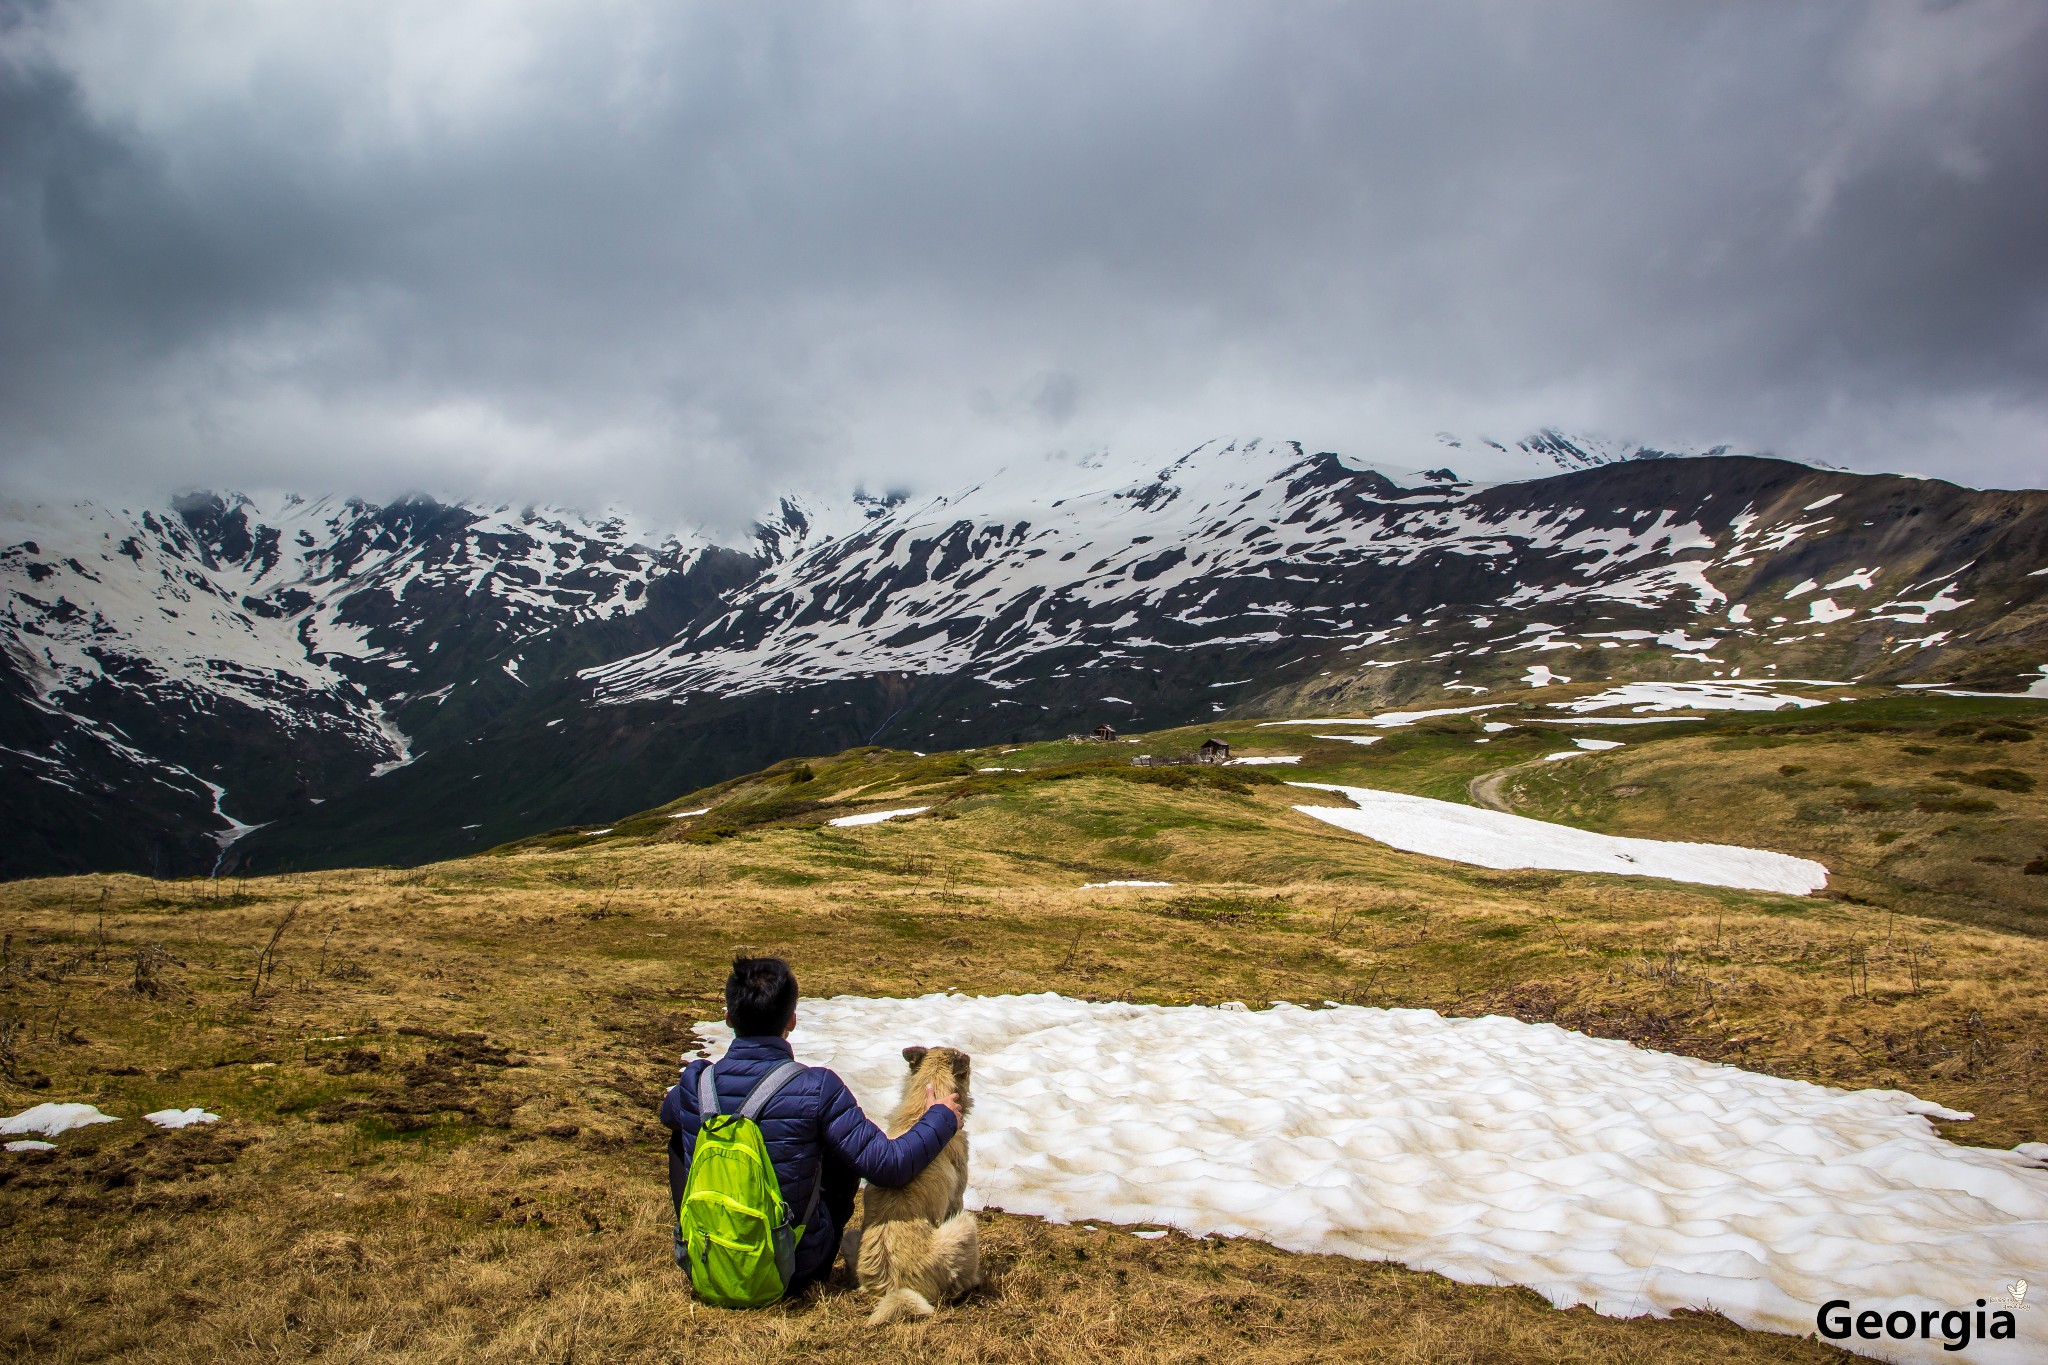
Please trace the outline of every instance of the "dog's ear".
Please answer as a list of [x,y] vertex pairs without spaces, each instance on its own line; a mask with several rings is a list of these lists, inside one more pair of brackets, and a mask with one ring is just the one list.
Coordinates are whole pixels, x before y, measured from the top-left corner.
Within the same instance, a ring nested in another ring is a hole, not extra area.
[[968,1079],[970,1064],[970,1058],[966,1053],[955,1052],[952,1059],[952,1069],[957,1081],[963,1083]]
[[902,1054],[912,1072],[916,1071],[928,1053],[929,1049],[922,1046],[910,1046],[903,1049]]

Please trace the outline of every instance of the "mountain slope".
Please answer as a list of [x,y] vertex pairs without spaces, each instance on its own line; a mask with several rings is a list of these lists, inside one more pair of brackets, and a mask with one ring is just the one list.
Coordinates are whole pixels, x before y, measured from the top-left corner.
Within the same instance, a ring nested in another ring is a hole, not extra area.
[[1159,465],[1047,459],[931,499],[785,499],[751,543],[733,550],[612,518],[435,503],[189,496],[167,511],[6,507],[0,547],[6,681],[0,688],[0,764],[16,840],[0,873],[120,866],[155,872],[417,860],[614,814],[778,759],[885,740],[929,749],[1057,735],[1107,722],[1155,726],[1297,706],[1324,709],[1547,679],[1780,675],[2019,688],[2048,658],[2048,494],[1991,492],[1737,456],[1676,457],[1540,432],[1517,458],[1587,466],[1552,477],[1474,485],[1449,468],[1399,474],[1282,442],[1213,442]]
[[613,652],[675,628],[759,564],[703,544],[656,537],[613,517],[594,521],[564,513],[450,506],[416,498],[381,507],[337,499],[227,499],[199,493],[140,513],[97,506],[6,506],[0,537],[0,622],[5,644],[0,770],[31,794],[8,813],[36,853],[17,845],[11,865],[205,871],[225,844],[254,827],[311,807],[413,761],[417,743],[453,739],[525,689],[522,649],[552,660],[568,632]]
[[2048,559],[2048,497],[1974,492],[1922,481],[1835,473],[1746,456],[1612,465],[1543,480],[1486,487],[1395,479],[1328,454],[1257,443],[1200,449],[1136,480],[1060,490],[1013,476],[886,512],[852,535],[828,540],[771,567],[730,608],[660,647],[585,672],[600,702],[692,701],[893,673],[980,685],[992,707],[1020,706],[1076,675],[1127,677],[1140,692],[1181,691],[1191,653],[1213,666],[1209,685],[1270,689],[1274,669],[1319,660],[1353,687],[1364,669],[1399,669],[1398,678],[1483,685],[1562,659],[1601,676],[1613,666],[1598,651],[1621,648],[1635,667],[1797,666],[1915,678],[1954,641],[2017,650],[2011,675],[2031,664],[2043,586],[2031,572]]

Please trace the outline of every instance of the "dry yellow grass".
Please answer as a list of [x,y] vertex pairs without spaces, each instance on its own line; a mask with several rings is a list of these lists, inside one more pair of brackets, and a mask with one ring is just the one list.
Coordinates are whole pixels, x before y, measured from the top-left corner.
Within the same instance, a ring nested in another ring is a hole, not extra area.
[[[224,885],[87,877],[0,886],[0,1017],[13,1021],[0,1093],[9,1113],[41,1099],[87,1099],[132,1121],[66,1135],[55,1154],[7,1157],[0,1194],[3,1349],[19,1359],[708,1360],[1278,1361],[1283,1360],[1793,1360],[1837,1357],[1816,1342],[1745,1332],[1711,1315],[1621,1321],[1550,1309],[1527,1291],[1467,1287],[1395,1266],[1287,1254],[1250,1242],[1138,1238],[991,1214],[985,1221],[990,1287],[934,1322],[877,1337],[862,1325],[867,1303],[842,1285],[768,1314],[696,1310],[668,1259],[668,1209],[654,1108],[740,945],[788,954],[810,994],[1043,991],[1160,1002],[1288,999],[1515,1013],[1814,1081],[1899,1087],[1981,1115],[1951,1136],[1997,1145],[2046,1138],[2040,940],[1865,906],[1552,873],[1490,873],[1401,855],[1292,813],[1301,791],[1159,788],[1088,775],[951,799],[931,816],[854,831],[771,823],[702,845],[677,821],[657,839],[522,851],[414,870],[309,874]],[[171,1104],[211,1107],[223,1123],[175,1134],[144,1132],[131,1116]],[[1079,882],[1133,874],[1181,883],[1169,891],[1082,891]],[[929,789],[915,773],[862,799]],[[258,957],[290,914],[262,981]]]

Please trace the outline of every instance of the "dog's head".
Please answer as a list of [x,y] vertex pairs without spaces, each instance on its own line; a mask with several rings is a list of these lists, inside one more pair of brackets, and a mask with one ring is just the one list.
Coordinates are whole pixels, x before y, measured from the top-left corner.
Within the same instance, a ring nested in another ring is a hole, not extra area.
[[963,1115],[971,1109],[969,1055],[954,1048],[912,1046],[902,1049],[911,1074],[909,1084],[913,1088],[928,1084],[939,1096],[956,1095]]

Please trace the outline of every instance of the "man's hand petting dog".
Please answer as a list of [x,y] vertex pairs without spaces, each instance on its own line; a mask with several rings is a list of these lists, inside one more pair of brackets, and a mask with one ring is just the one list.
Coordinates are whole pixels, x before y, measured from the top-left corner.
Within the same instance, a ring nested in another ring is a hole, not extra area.
[[957,1093],[951,1093],[941,1096],[936,1093],[934,1087],[926,1085],[927,1107],[944,1107],[950,1110],[958,1121],[963,1117]]

